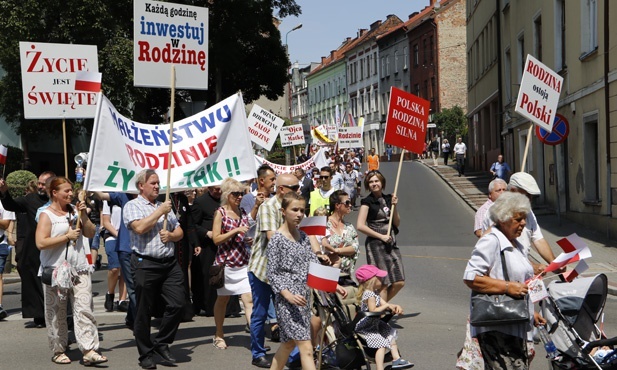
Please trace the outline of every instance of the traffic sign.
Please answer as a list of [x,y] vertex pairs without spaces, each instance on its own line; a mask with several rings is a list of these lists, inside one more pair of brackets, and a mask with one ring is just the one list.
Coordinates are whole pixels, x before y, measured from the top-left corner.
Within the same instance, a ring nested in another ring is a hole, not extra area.
[[535,129],[536,135],[541,142],[545,144],[554,146],[560,144],[566,140],[568,136],[569,132],[569,123],[565,117],[560,114],[556,114],[554,119],[552,132],[549,132],[537,125]]

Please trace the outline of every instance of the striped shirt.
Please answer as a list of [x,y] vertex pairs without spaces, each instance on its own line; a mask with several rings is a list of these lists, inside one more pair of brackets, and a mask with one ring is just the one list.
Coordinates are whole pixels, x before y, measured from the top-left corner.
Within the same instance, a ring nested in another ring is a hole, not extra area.
[[267,264],[266,248],[268,243],[267,231],[275,231],[280,227],[283,222],[283,218],[281,210],[281,203],[276,195],[266,201],[259,207],[255,237],[251,250],[251,255],[248,268],[260,281],[267,282],[266,270]]
[[[123,222],[129,231],[130,237],[130,244],[132,251],[147,256],[155,258],[166,258],[174,256],[174,242],[163,243],[158,234],[162,230],[165,217],[161,216],[153,228],[144,234],[140,235],[133,231],[131,224],[133,221],[140,220],[147,217],[155,211],[162,203],[160,202],[152,203],[146,199],[141,194],[138,197],[128,202],[123,209]],[[167,227],[167,231],[172,231],[179,227],[179,223],[172,211],[166,215],[168,220]]]

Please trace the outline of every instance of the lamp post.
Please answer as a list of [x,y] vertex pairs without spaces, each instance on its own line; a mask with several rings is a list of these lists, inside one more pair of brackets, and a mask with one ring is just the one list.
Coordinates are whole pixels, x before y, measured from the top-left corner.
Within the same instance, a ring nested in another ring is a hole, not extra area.
[[[289,73],[288,90],[289,97],[288,100],[288,116],[290,121],[292,122],[292,94],[291,77],[291,73]],[[301,28],[304,26],[300,23],[287,32],[286,31],[285,42],[285,48],[288,59],[289,61],[288,39],[288,34]],[[294,151],[294,161],[292,162],[296,163],[295,146],[293,147]]]
[[289,33],[290,33],[301,28],[302,28],[303,25],[301,23],[297,25],[296,26],[286,33],[285,42],[285,46],[287,55],[289,56],[288,45],[288,41],[287,41]]

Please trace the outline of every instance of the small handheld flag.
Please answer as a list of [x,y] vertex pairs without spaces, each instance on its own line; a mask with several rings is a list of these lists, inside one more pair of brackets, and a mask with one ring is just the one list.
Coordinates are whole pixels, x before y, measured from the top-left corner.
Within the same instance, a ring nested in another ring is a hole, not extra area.
[[82,91],[86,91],[93,92],[97,93],[101,91],[102,73],[96,72],[78,71],[76,73],[75,86],[75,90]]
[[6,146],[2,145],[0,145],[0,164],[5,165],[7,157],[8,149]]
[[309,268],[309,272],[307,281],[307,285],[311,288],[328,292],[335,292],[338,283],[338,279],[340,274],[340,269],[332,267],[322,265],[314,262],[310,262]]
[[302,219],[299,225],[299,229],[303,231],[308,235],[314,235],[325,236],[326,234],[327,216],[315,216],[313,217],[309,217]]

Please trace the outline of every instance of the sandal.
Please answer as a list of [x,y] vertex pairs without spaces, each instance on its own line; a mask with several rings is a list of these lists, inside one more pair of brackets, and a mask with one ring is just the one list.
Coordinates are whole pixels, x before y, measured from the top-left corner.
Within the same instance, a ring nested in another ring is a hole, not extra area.
[[69,357],[64,353],[56,353],[51,359],[51,361],[56,364],[71,364],[71,361]]
[[213,340],[213,346],[217,349],[222,350],[227,349],[227,346],[225,340],[222,338],[216,338],[216,336]]
[[93,350],[92,350],[85,354],[84,354],[82,359],[84,367],[85,366],[90,366],[106,362],[109,360],[104,356],[100,354]]

